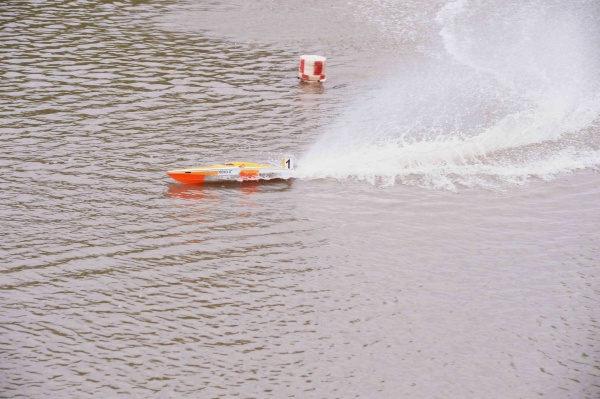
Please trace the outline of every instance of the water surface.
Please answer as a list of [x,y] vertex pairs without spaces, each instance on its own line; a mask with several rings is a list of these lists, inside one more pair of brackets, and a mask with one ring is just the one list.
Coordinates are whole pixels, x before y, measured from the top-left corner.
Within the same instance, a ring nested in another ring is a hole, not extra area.
[[[466,2],[333,1],[328,5],[302,2],[72,1],[14,1],[7,2],[0,12],[0,143],[2,231],[0,237],[0,396],[9,398],[170,397],[317,398],[596,398],[600,393],[598,314],[600,261],[599,151],[600,63],[595,50],[600,12],[593,2],[483,5]],[[196,186],[176,184],[163,173],[167,169],[239,159],[276,163],[283,155],[296,157],[300,179]],[[328,56],[328,84],[315,86],[297,83],[297,58],[305,52]]]

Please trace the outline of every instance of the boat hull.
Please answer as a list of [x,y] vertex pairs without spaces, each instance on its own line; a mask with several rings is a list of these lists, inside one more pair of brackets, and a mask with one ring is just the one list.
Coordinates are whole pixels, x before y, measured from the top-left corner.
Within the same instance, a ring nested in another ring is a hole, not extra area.
[[291,177],[291,170],[268,165],[243,162],[230,162],[228,163],[194,168],[171,170],[166,172],[172,179],[185,184],[201,184],[215,182],[238,181],[251,181],[277,179],[286,179]]

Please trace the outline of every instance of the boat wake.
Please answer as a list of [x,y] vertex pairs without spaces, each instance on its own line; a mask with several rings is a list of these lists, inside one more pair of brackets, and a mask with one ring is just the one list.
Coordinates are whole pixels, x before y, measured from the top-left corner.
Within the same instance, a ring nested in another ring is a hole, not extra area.
[[369,93],[366,99],[349,105],[346,111],[298,161],[297,176],[305,178],[334,178],[342,180],[362,180],[379,185],[407,184],[455,190],[460,186],[497,187],[505,183],[523,184],[533,177],[550,179],[557,174],[600,166],[600,58],[595,46],[600,40],[600,29],[594,20],[600,13],[600,5],[590,2],[550,1],[534,6],[515,1],[498,4],[473,4],[465,0],[451,1],[441,8],[433,20],[423,22],[437,25],[436,35],[429,38],[430,44],[420,47],[421,54],[410,59],[399,57],[393,73]]

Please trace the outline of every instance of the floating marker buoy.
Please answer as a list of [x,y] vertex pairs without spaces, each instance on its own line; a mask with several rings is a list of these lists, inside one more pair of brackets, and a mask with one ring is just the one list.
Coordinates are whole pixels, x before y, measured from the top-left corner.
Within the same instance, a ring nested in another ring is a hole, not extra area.
[[324,57],[317,55],[302,55],[300,58],[299,74],[298,78],[305,82],[326,82],[325,71],[326,57]]

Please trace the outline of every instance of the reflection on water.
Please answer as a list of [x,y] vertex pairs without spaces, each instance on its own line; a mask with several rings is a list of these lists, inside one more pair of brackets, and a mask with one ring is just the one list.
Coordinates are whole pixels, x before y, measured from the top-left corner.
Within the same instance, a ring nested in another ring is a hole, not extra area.
[[[289,191],[293,184],[289,181],[273,180],[267,181],[225,182],[221,183],[192,185],[180,184],[171,184],[166,192],[167,196],[173,200],[173,210],[177,211],[171,216],[183,220],[187,220],[194,215],[198,217],[194,222],[213,222],[223,217],[236,218],[236,225],[243,223],[246,218],[252,219],[258,216],[251,208],[256,207],[263,209],[272,207],[279,208],[277,196]],[[273,202],[273,204],[265,203],[266,202]]]
[[[298,86],[299,90],[298,91],[301,96],[318,95],[325,93],[326,89],[324,84],[320,83],[299,82]],[[300,100],[309,100],[304,97],[299,97]],[[319,97],[311,97],[316,100]]]
[[171,184],[167,191],[167,195],[171,198],[176,198],[209,201],[213,201],[217,199],[217,196],[214,188],[209,186],[209,190],[206,190],[206,186],[201,184],[196,185],[176,184]]
[[240,197],[250,196],[259,192],[280,192],[290,190],[292,185],[292,180],[284,180],[277,179],[273,180],[254,181],[234,182],[218,182],[206,184],[171,184],[166,193],[168,197],[173,198],[192,199],[196,200],[211,199],[217,199],[219,195],[231,197],[239,196]]

